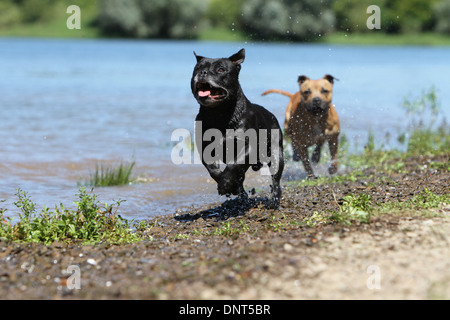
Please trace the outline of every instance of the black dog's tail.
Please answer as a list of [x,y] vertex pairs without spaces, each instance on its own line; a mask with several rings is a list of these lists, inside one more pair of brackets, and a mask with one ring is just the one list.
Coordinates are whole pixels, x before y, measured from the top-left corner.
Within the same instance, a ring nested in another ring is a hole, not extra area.
[[269,90],[268,90],[262,93],[263,96],[268,94],[271,93],[278,93],[289,97],[290,98],[294,97],[292,96],[294,95],[286,91],[277,89],[271,89]]

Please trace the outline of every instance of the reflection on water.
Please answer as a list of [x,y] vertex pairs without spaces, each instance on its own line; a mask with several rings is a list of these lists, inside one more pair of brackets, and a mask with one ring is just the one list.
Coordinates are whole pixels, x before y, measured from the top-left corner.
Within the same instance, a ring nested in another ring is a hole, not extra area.
[[[198,107],[190,91],[190,79],[195,61],[192,51],[208,57],[228,56],[242,47],[246,48],[247,56],[241,72],[240,81],[246,95],[253,102],[263,105],[275,114],[282,124],[288,99],[280,95],[260,96],[263,91],[273,88],[294,92],[298,90],[296,79],[301,73],[315,79],[329,73],[341,80],[335,83],[333,99],[340,117],[342,129],[352,145],[361,148],[366,140],[369,128],[375,132],[377,139],[384,141],[387,134],[395,138],[405,125],[404,112],[399,108],[404,96],[417,94],[435,84],[444,111],[449,119],[450,84],[448,59],[450,48],[402,47],[357,47],[318,45],[150,41],[10,39],[0,39],[0,142],[0,198],[7,201],[1,205],[13,214],[16,188],[24,189],[39,206],[70,205],[76,200],[77,183],[86,178],[99,162],[136,161],[135,174],[144,181],[126,186],[94,189],[103,203],[119,199],[128,200],[121,205],[123,217],[142,218],[157,214],[172,213],[179,207],[226,200],[216,194],[216,187],[201,164],[176,166],[170,161],[172,145],[171,134],[175,129],[184,128],[192,132]],[[261,183],[260,178],[251,174],[247,184],[259,188]],[[303,167],[290,164],[289,175],[295,175],[295,170],[301,171]]]

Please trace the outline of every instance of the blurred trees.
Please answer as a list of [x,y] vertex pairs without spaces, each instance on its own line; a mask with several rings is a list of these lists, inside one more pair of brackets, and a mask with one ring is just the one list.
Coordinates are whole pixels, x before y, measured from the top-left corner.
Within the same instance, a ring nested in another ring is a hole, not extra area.
[[[17,25],[51,22],[57,16],[64,18],[65,11],[61,9],[71,4],[78,4],[84,13],[90,12],[89,16],[103,35],[110,36],[152,38],[195,38],[206,28],[228,29],[255,40],[283,40],[306,41],[319,39],[323,35],[336,31],[347,32],[415,33],[422,32],[437,32],[450,34],[450,0],[294,0],[98,0],[94,2],[90,0],[0,0],[0,28],[12,28]],[[367,7],[374,4],[381,8],[381,30],[372,31],[367,28],[366,22],[370,14],[366,13]]]
[[334,30],[335,20],[335,16],[331,9],[331,1],[303,0],[246,0],[242,7],[242,26],[244,31],[254,39],[267,39],[310,40],[318,37],[326,33]]
[[435,31],[442,33],[450,34],[450,0],[444,0],[434,4],[433,8],[436,21],[435,26]]
[[8,27],[23,23],[29,23],[44,22],[50,19],[54,15],[53,6],[59,0],[1,0],[0,5],[0,27]]
[[[437,18],[433,12],[433,6],[440,0],[380,0],[376,1],[370,0],[334,0],[333,9],[336,15],[338,30],[349,32],[357,31],[358,32],[367,32],[372,31],[366,28],[366,20],[368,16],[365,11],[369,5],[375,4],[379,6],[381,10],[381,31],[388,33],[415,33],[432,30]],[[448,15],[443,19],[448,19]],[[448,0],[444,0],[443,2],[448,2]]]
[[198,33],[202,18],[206,9],[204,0],[154,0],[150,1],[142,0],[102,0],[100,3],[100,13],[98,19],[98,25],[103,33],[107,35],[115,35],[132,37],[173,38],[188,38],[195,37]]

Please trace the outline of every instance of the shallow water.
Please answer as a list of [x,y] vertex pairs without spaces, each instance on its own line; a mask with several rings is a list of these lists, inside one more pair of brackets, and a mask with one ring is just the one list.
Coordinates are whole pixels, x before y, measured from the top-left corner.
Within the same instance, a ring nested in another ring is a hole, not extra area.
[[[8,209],[7,214],[15,214],[16,188],[24,189],[39,206],[72,205],[78,191],[77,183],[87,178],[98,162],[111,163],[136,160],[135,173],[142,182],[126,186],[94,189],[100,201],[109,203],[120,198],[126,200],[121,206],[122,215],[131,218],[145,218],[156,214],[173,213],[177,208],[226,200],[216,195],[216,187],[203,167],[197,164],[176,166],[171,160],[172,147],[178,142],[170,140],[174,129],[183,128],[193,133],[194,120],[198,107],[190,91],[190,79],[195,60],[192,51],[207,57],[227,57],[245,46],[246,58],[239,79],[246,95],[253,102],[263,105],[277,116],[280,123],[284,122],[284,111],[289,98],[279,95],[260,96],[262,92],[273,87],[293,92],[298,91],[297,76],[303,74],[315,79],[329,73],[339,79],[335,84],[333,100],[340,117],[342,130],[355,149],[361,148],[366,140],[369,129],[375,131],[378,143],[388,143],[385,137],[391,135],[391,145],[405,126],[405,115],[400,106],[405,96],[419,97],[423,90],[435,85],[446,119],[450,117],[450,77],[450,48],[433,47],[362,47],[294,44],[230,43],[179,41],[81,40],[24,39],[0,39],[0,199],[6,200],[0,206]],[[259,188],[260,178],[252,174],[248,182]],[[303,170],[301,165],[290,164],[289,173]]]

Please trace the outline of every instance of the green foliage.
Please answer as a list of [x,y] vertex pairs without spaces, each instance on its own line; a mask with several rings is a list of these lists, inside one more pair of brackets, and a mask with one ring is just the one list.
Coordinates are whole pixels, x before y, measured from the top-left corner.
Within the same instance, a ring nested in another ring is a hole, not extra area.
[[230,237],[234,235],[244,233],[249,231],[249,227],[241,220],[238,220],[238,222],[239,226],[235,226],[235,225],[231,220],[227,220],[229,221],[222,222],[220,226],[211,234],[216,235],[224,236],[229,237]]
[[309,227],[315,227],[320,224],[337,223],[345,225],[350,225],[356,222],[363,223],[370,223],[373,216],[383,214],[394,214],[398,212],[407,212],[411,210],[421,215],[428,216],[433,213],[432,209],[435,209],[442,205],[450,202],[450,194],[439,195],[432,193],[428,189],[424,189],[421,193],[404,202],[391,201],[384,203],[374,203],[371,194],[367,193],[361,193],[353,195],[348,195],[343,198],[338,211],[334,211],[329,214],[316,212],[310,217],[304,218],[303,223]]
[[51,213],[46,206],[39,215],[36,212],[36,204],[31,201],[27,193],[19,189],[17,192],[18,200],[15,204],[20,210],[19,215],[19,221],[14,224],[10,218],[4,218],[4,210],[0,210],[0,239],[8,241],[25,242],[36,242],[49,243],[57,241],[64,241],[68,242],[79,241],[86,243],[96,243],[101,241],[105,241],[113,243],[134,242],[139,240],[139,236],[131,231],[131,223],[116,213],[122,201],[121,199],[110,205],[106,204],[102,205],[97,201],[95,194],[88,193],[84,188],[80,188],[77,195],[79,200],[75,203],[77,207],[75,210],[66,208],[61,204]]
[[150,1],[140,0],[104,0],[100,2],[100,11],[98,19],[98,26],[104,34],[109,36],[113,35],[144,38],[194,38],[198,35],[200,21],[206,9],[203,0],[154,0]]
[[0,27],[9,27],[21,23],[29,23],[48,22],[54,15],[54,6],[59,0],[3,0],[0,4]]
[[350,195],[343,197],[343,202],[340,206],[338,211],[332,213],[330,220],[345,224],[350,224],[352,220],[357,220],[363,223],[369,223],[371,217],[375,210],[375,209],[372,203],[372,196],[367,193],[363,193],[356,195]]
[[6,0],[1,2],[0,3],[0,28],[6,28],[19,24],[22,20],[20,9],[20,8],[11,1]]
[[240,21],[242,2],[241,0],[210,0],[206,11],[205,16],[210,22],[212,26],[229,28],[231,29],[240,27]]
[[131,173],[133,168],[135,164],[135,161],[131,162],[122,162],[116,167],[107,167],[102,164],[96,166],[96,170],[84,184],[86,186],[102,186],[100,187],[123,185],[127,184],[131,182]]
[[[267,40],[310,41],[323,40],[350,44],[349,40],[364,43],[370,42],[396,44],[400,41],[416,44],[447,44],[447,38],[436,37],[439,33],[446,34],[450,33],[450,26],[448,19],[450,12],[450,0],[381,0],[377,1],[365,0],[243,0],[101,0],[97,1],[83,0],[70,1],[62,0],[1,0],[0,5],[0,34],[14,36],[96,37],[101,36],[115,37],[193,39],[246,41],[246,39]],[[66,8],[72,4],[78,5],[82,13],[82,31],[69,30],[64,26],[67,18]],[[369,15],[366,11],[369,5],[378,5],[381,10],[381,30],[370,30],[365,26]],[[372,36],[390,34],[415,35],[419,32],[428,32],[424,38],[406,37],[398,39],[396,37],[380,38]],[[363,36],[348,37],[348,33],[363,34]]]
[[434,30],[435,30],[440,33],[446,34],[450,34],[450,19],[449,21],[450,13],[450,0],[441,0],[440,2],[436,3],[433,7],[433,11],[435,19],[435,25]]
[[407,131],[399,136],[399,142],[407,143],[407,155],[428,155],[448,153],[450,149],[450,130],[445,120],[441,125],[436,127],[436,123],[439,117],[441,110],[435,87],[432,87],[427,90],[422,91],[422,94],[418,98],[412,99],[405,97],[402,106],[409,120]]
[[427,216],[439,214],[432,210],[438,208],[442,205],[450,204],[450,194],[446,194],[440,195],[434,193],[425,188],[418,194],[413,196],[412,198],[402,202],[394,202],[394,201],[381,204],[377,204],[376,209],[378,213],[387,213],[392,214],[398,212],[408,212],[406,211],[420,212],[421,215]]
[[433,4],[437,1],[421,0],[381,0],[375,2],[371,0],[342,0],[334,2],[333,7],[337,20],[337,29],[348,32],[371,32],[372,30],[368,29],[366,25],[367,18],[370,16],[366,11],[369,5],[376,5],[380,7],[381,31],[387,33],[418,33],[416,32],[431,30],[434,23],[433,10]]
[[335,22],[335,18],[331,8],[331,1],[297,0],[246,0],[242,7],[242,25],[247,34],[253,39],[266,40],[277,39],[286,40],[311,40],[316,39],[329,32],[333,31],[333,26]]

